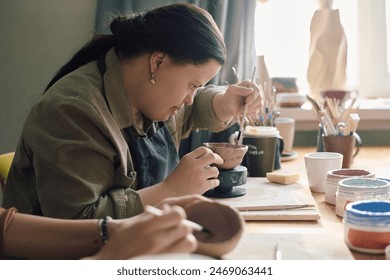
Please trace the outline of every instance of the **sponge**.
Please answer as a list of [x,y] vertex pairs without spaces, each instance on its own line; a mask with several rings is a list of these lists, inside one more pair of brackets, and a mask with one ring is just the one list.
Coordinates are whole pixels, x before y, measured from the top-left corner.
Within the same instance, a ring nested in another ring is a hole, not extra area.
[[300,175],[297,173],[277,173],[269,172],[271,173],[266,173],[266,178],[267,176],[268,181],[286,185],[289,184],[295,183],[296,182],[300,179]]

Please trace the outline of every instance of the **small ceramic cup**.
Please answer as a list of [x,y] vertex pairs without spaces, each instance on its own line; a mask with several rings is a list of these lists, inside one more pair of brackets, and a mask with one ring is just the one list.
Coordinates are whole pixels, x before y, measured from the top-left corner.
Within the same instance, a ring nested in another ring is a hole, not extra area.
[[314,152],[312,153],[308,153],[304,155],[307,177],[309,185],[312,192],[325,193],[325,187],[326,183],[327,173],[330,170],[336,169],[340,169],[342,165],[343,155],[338,153],[324,152]]

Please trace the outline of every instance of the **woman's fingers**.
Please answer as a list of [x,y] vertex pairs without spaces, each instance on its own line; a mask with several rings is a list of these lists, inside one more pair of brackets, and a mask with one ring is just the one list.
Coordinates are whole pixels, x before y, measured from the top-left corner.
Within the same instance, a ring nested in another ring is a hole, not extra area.
[[212,152],[209,148],[203,146],[196,149],[192,152],[191,152],[195,159],[199,160],[199,164],[200,164],[204,166],[208,166],[214,163],[215,164],[221,164],[223,163],[223,159],[217,154]]
[[154,218],[152,223],[150,223],[150,234],[154,234],[156,237],[153,248],[153,253],[182,252],[191,252],[196,249],[196,242],[193,237],[192,233],[192,228],[183,223],[186,215],[184,209],[178,206],[171,207],[166,204],[161,205],[162,211],[162,215]]
[[182,207],[176,206],[177,205],[171,207],[167,204],[164,204],[160,205],[160,207],[162,212],[160,217],[152,213],[149,213],[150,215],[155,216],[153,225],[151,225],[151,230],[166,230],[173,227],[177,226],[186,216],[185,212]]
[[197,250],[198,244],[196,238],[191,234],[187,234],[184,238],[180,239],[166,247],[162,253],[191,253]]
[[232,89],[231,94],[240,97],[240,101],[238,105],[239,109],[238,110],[239,114],[242,114],[244,111],[245,104],[249,105],[248,106],[248,114],[254,113],[262,107],[262,99],[260,94],[260,90],[259,86],[255,83],[252,83],[248,80],[246,80],[237,85],[232,85]]

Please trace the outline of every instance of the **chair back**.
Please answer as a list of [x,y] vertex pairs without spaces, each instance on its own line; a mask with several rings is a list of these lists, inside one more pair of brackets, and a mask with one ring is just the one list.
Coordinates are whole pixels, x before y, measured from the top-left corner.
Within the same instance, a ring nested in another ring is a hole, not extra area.
[[10,168],[15,154],[14,152],[9,152],[11,153],[1,154],[0,157],[0,186],[2,191],[4,190],[5,182],[6,178],[7,179]]

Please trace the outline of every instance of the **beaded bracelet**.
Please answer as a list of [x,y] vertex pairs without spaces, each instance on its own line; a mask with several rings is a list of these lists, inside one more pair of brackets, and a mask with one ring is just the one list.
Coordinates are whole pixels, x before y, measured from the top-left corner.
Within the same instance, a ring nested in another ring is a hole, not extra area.
[[107,225],[109,220],[111,220],[111,217],[107,216],[104,218],[99,220],[98,225],[99,229],[99,233],[101,237],[104,244],[108,242],[108,236]]

